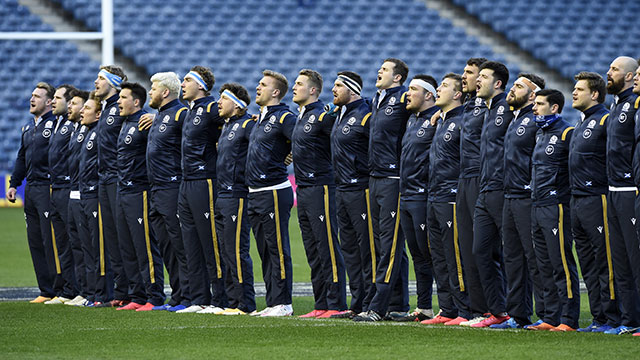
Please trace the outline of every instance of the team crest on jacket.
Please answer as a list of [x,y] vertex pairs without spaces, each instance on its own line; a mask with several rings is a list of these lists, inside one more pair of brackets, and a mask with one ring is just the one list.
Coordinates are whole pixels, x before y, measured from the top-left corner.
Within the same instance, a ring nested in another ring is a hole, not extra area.
[[88,150],[92,150],[93,146],[93,141],[91,140],[87,142],[86,149]]
[[450,123],[447,130],[449,131],[453,131],[455,128],[455,123]]
[[531,118],[527,117],[523,119],[521,123],[521,125],[526,126],[530,123],[530,119]]
[[305,133],[309,133],[312,129],[312,125],[309,123],[308,123],[304,125],[303,130]]
[[504,105],[503,107],[502,105],[498,107],[497,111],[497,115],[503,115],[504,113],[504,109],[505,111]]
[[197,126],[198,125],[201,123],[201,119],[200,116],[196,116],[193,121],[193,124]]
[[[482,106],[483,105],[483,101],[482,98],[476,97],[475,102],[475,106],[478,107]],[[478,110],[479,112],[479,109]]]
[[424,128],[422,127],[417,131],[416,136],[421,138],[422,137],[424,136],[426,132]]
[[197,114],[198,116],[203,114],[203,108],[201,107],[199,107],[196,112],[196,116]]
[[167,125],[163,123],[164,124],[161,124],[159,128],[159,132],[162,133],[166,131]]
[[592,134],[592,130],[590,129],[585,129],[583,133],[583,138],[586,139],[590,138]]
[[135,126],[133,126],[128,130],[128,134],[131,135],[135,132],[136,129]]
[[274,123],[275,125],[276,120],[276,116],[274,115],[272,115],[269,119],[269,123],[273,125]]
[[67,126],[63,126],[61,130],[60,129],[60,134],[64,135],[68,132],[68,128]]
[[113,116],[109,116],[106,121],[107,125],[111,125],[113,124],[115,119],[114,118]]
[[389,105],[395,105],[395,104],[397,100],[395,96],[393,97],[391,97],[389,101]]
[[308,120],[307,122],[310,124],[313,124],[315,121],[316,120],[316,116],[315,115],[311,115]]
[[354,117],[352,117],[348,119],[347,124],[350,125],[354,125],[356,121],[356,118]]
[[558,139],[559,138],[555,135],[554,135],[550,138],[549,143],[550,144],[556,144]]
[[[393,108],[389,106],[389,108],[388,106],[385,110],[385,114],[388,116],[392,114],[393,112]],[[392,99],[394,99],[393,97]]]
[[451,132],[448,131],[444,134],[443,138],[445,142],[449,142],[452,138],[452,136]]
[[232,130],[233,131],[237,131],[238,127],[239,129],[239,124],[237,123],[233,125]]
[[548,155],[552,155],[554,152],[554,146],[552,145],[548,145],[545,149],[545,153]]
[[117,110],[117,108],[116,107],[112,107],[109,112],[109,115],[115,115]]
[[345,135],[349,134],[350,130],[350,126],[349,125],[345,125],[342,129],[342,133]]
[[622,112],[619,116],[618,120],[620,123],[624,123],[627,119],[627,114],[624,112]]
[[527,129],[523,126],[519,126],[516,131],[516,134],[519,136],[521,136],[525,134],[526,130]]
[[588,124],[587,127],[590,129],[594,129],[596,124],[596,120],[592,119]]
[[[481,110],[480,109],[479,107],[475,107],[473,111],[473,115],[475,116],[479,115]],[[477,103],[477,100],[476,101]]]
[[166,124],[167,123],[169,122],[170,118],[170,116],[169,115],[165,115],[163,118],[162,122]]
[[235,136],[235,132],[234,131],[230,131],[227,137],[227,138],[229,141],[233,140]]
[[624,112],[628,112],[630,108],[630,104],[631,103],[627,102],[623,105],[622,110]]
[[[494,120],[496,126],[499,127],[503,124],[503,120],[502,116],[497,116],[495,120],[495,122]],[[500,112],[497,113],[500,114]]]
[[51,135],[51,130],[47,128],[43,130],[42,135],[45,138],[49,138]]
[[45,123],[45,128],[49,129],[53,128],[53,122],[50,120]]
[[78,134],[77,138],[77,142],[81,143],[81,141],[82,143],[84,139],[84,135],[85,134],[82,133]]
[[271,131],[272,129],[272,125],[270,124],[266,124],[264,128],[264,132],[267,133]]

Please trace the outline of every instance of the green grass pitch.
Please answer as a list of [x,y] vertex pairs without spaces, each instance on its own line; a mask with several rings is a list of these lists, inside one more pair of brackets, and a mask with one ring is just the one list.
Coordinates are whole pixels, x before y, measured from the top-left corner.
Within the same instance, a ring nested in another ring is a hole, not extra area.
[[[599,334],[561,333],[487,330],[388,322],[369,324],[356,323],[346,320],[324,320],[291,318],[267,319],[244,316],[223,316],[196,314],[172,314],[164,312],[122,312],[107,308],[97,309],[29,304],[25,302],[1,302],[0,307],[0,359],[47,358],[94,358],[98,359],[127,358],[222,358],[279,358],[400,359],[404,358],[499,359],[560,359],[564,358],[601,359],[638,358],[640,338]],[[0,286],[35,286],[35,280],[26,242],[26,233],[21,209],[0,209],[2,259],[0,263]],[[290,225],[295,281],[310,281],[294,211]],[[293,306],[297,315],[313,310],[313,298],[296,297]],[[582,294],[581,326],[590,323],[586,294]],[[257,254],[253,252],[256,270],[256,281],[262,280]],[[264,298],[258,298],[258,308],[264,307]],[[411,304],[415,306],[415,297],[411,297]]]

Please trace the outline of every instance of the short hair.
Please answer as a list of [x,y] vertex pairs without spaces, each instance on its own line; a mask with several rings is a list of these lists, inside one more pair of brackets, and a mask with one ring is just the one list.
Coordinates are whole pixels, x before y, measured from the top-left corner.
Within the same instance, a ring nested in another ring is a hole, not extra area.
[[141,84],[137,83],[127,82],[123,82],[121,85],[121,90],[128,89],[131,91],[133,100],[137,100],[136,99],[140,101],[140,108],[144,107],[145,101],[146,103],[147,92],[143,86]]
[[65,84],[61,85],[56,88],[56,91],[63,88],[65,89],[65,92],[64,97],[67,102],[72,99],[71,93],[75,88],[75,87],[69,84]]
[[486,62],[489,60],[483,57],[478,57],[476,58],[470,58],[468,59],[466,64],[470,66],[476,66],[479,68]]
[[44,89],[46,93],[45,94],[49,99],[53,99],[55,92],[55,88],[50,84],[46,82],[38,82],[35,88],[38,89]]
[[71,98],[78,97],[79,97],[84,101],[82,102],[86,102],[89,97],[89,92],[75,88],[71,90],[70,94]]
[[241,100],[245,102],[248,106],[250,104],[251,100],[250,96],[246,88],[240,84],[238,83],[226,83],[224,84],[223,84],[219,91],[220,94],[226,90],[228,90]]
[[537,92],[535,96],[544,96],[547,100],[551,106],[554,105],[558,105],[558,113],[562,112],[564,104],[564,95],[559,90],[553,89],[544,89]]
[[462,91],[462,79],[461,75],[454,73],[448,73],[443,76],[443,80],[446,79],[451,79],[455,81],[455,86],[454,90],[457,91]]
[[436,79],[430,75],[426,74],[420,74],[413,76],[413,79],[417,79],[422,80],[432,85],[434,88],[435,90],[438,86]]
[[122,80],[123,82],[127,81],[127,77],[124,72],[120,67],[113,65],[105,65],[107,66],[102,66],[101,65],[100,70],[104,70],[114,75],[118,76],[123,79]]
[[600,74],[594,72],[582,71],[575,75],[574,78],[577,81],[581,80],[585,80],[590,91],[598,91],[598,96],[597,100],[601,105],[605,100],[607,92],[606,87],[606,82]]
[[403,61],[399,59],[395,58],[388,58],[383,61],[384,62],[390,62],[395,64],[393,71],[393,75],[401,75],[401,77],[400,84],[404,83],[408,76],[409,70],[408,65]]
[[[95,90],[90,91],[90,92],[86,101],[91,100],[95,101],[98,105],[101,102],[101,98],[97,96]],[[98,110],[100,111],[100,106]]]
[[211,69],[207,67],[196,65],[191,68],[190,71],[193,71],[199,74],[202,78],[206,85],[208,89],[208,90],[205,91],[206,95],[209,95],[215,83],[215,78],[213,73]]
[[323,79],[321,75],[317,72],[313,70],[309,69],[302,69],[299,73],[299,75],[307,76],[309,79],[312,85],[318,89],[318,94],[322,93],[323,83]]
[[280,99],[284,98],[284,97],[288,90],[288,81],[286,77],[282,74],[278,72],[267,69],[266,69],[261,73],[266,77],[270,77],[275,79],[276,80],[275,85],[276,89],[280,91]]
[[522,73],[522,72],[518,74],[516,79],[522,77],[523,77],[529,80],[539,87],[540,89],[544,89],[546,85],[546,84],[545,80],[541,77],[535,74],[529,73]]
[[169,91],[172,96],[178,96],[180,91],[181,82],[178,76],[175,72],[160,72],[155,74],[150,78],[151,82],[157,82],[161,86],[165,88]]
[[337,73],[337,76],[343,75],[353,80],[362,88],[363,84],[363,83],[362,79],[360,75],[354,72],[350,71],[341,71]]
[[505,90],[507,83],[509,79],[509,72],[506,66],[500,62],[492,61],[486,61],[480,66],[480,70],[487,69],[494,71],[493,77],[497,80],[501,80],[501,90]]

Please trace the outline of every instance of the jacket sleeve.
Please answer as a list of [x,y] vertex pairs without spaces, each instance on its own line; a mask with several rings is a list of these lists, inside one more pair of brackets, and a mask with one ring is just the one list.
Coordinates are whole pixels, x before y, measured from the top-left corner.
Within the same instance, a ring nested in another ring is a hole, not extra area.
[[26,175],[26,163],[25,159],[24,138],[24,131],[21,138],[21,142],[14,168],[10,181],[10,187],[16,188],[21,185]]

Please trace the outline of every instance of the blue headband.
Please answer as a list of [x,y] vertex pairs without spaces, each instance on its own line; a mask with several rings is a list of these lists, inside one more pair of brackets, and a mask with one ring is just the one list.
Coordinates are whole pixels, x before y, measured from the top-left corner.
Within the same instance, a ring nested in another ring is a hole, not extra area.
[[537,126],[541,128],[542,129],[544,129],[548,127],[560,119],[561,119],[561,115],[559,114],[553,114],[551,115],[544,115],[546,116],[540,115],[536,116],[535,121]]
[[228,98],[236,104],[239,108],[243,109],[247,107],[247,105],[244,101],[240,99],[227,89],[222,92],[221,96],[223,96]]
[[120,77],[105,70],[105,69],[101,69],[98,75],[103,77],[108,81],[111,86],[117,89],[118,89],[123,81],[124,80]]
[[190,77],[196,81],[197,83],[203,87],[205,91],[209,91],[210,90],[206,84],[203,78],[197,72],[191,71],[189,73],[185,75],[185,78]]

